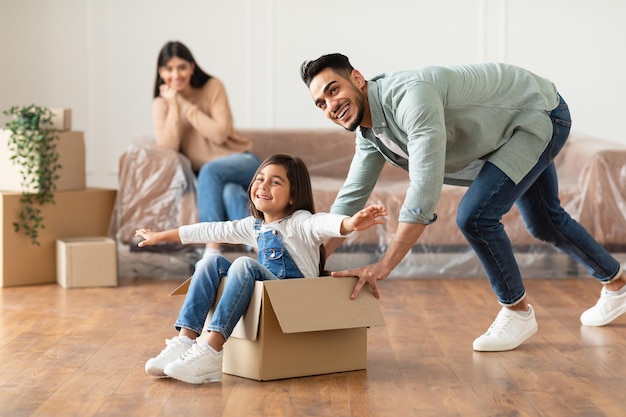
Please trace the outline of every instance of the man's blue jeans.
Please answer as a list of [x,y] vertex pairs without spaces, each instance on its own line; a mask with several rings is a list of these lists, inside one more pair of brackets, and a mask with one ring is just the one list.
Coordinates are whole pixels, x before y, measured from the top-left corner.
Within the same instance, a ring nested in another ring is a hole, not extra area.
[[561,207],[558,195],[558,183],[554,159],[565,143],[569,134],[571,122],[568,106],[561,97],[560,105],[549,114],[553,124],[553,136],[538,162],[520,183],[516,184],[494,165],[487,162],[462,199],[457,214],[457,224],[479,258],[488,276],[491,286],[502,305],[514,305],[526,295],[519,268],[514,256],[512,247],[501,221],[502,216],[515,204],[519,210],[529,232],[533,237],[550,243],[585,267],[589,273],[602,282],[610,282],[619,271],[620,264],[577,222]]
[[198,176],[198,201],[199,221],[208,222],[240,219],[250,215],[248,194],[247,190],[253,176],[261,162],[257,156],[249,152],[236,153],[205,163],[200,169]]

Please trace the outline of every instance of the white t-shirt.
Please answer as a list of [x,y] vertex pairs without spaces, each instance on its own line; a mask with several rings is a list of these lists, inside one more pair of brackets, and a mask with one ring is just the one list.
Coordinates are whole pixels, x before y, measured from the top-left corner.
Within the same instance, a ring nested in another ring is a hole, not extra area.
[[[326,238],[333,237],[341,237],[340,229],[342,221],[348,216],[326,213],[313,214],[304,210],[298,210],[286,218],[267,224],[261,224],[260,233],[275,229],[281,238],[283,243],[304,277],[314,277],[319,276],[319,264],[320,260],[319,247]],[[183,226],[179,228],[179,236],[183,244],[204,243],[214,242],[246,245],[252,247],[257,247],[258,232],[254,229],[255,218],[251,216],[240,220],[220,222],[207,222]]]

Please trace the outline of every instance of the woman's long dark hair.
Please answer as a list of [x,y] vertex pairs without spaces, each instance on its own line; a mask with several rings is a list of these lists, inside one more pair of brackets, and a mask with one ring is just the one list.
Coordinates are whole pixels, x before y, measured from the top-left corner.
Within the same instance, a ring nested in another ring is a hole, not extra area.
[[212,77],[202,70],[196,62],[190,50],[183,44],[177,41],[168,41],[162,48],[158,55],[154,93],[154,99],[160,95],[160,86],[164,83],[159,74],[159,68],[164,67],[172,57],[177,57],[186,61],[194,65],[194,71],[191,78],[190,83],[193,88],[200,88]]
[[[264,214],[256,209],[252,201],[251,194],[252,186],[257,176],[262,169],[269,165],[279,165],[284,167],[290,184],[290,195],[292,202],[289,208],[289,215],[298,210],[306,210],[313,214],[315,213],[314,203],[310,175],[305,163],[300,158],[284,154],[274,154],[265,159],[258,168],[248,188],[248,192],[249,206],[253,217],[264,220]],[[320,261],[319,270],[321,276],[326,274],[324,270],[326,258],[325,253],[325,249],[322,244],[319,249],[320,253]]]

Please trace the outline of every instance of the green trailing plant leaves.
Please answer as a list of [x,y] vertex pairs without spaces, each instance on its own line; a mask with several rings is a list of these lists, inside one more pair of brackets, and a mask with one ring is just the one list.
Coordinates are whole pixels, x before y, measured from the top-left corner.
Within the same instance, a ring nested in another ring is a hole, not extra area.
[[[39,230],[45,228],[43,217],[39,206],[46,204],[54,204],[54,192],[56,188],[56,182],[60,177],[57,172],[62,167],[57,162],[59,157],[56,146],[58,139],[56,132],[52,127],[52,113],[49,108],[33,105],[27,106],[14,106],[3,112],[7,116],[13,116],[6,124],[6,128],[11,131],[8,147],[11,153],[10,160],[15,164],[19,165],[19,170],[22,180],[23,195],[20,200],[22,204],[18,222],[12,223],[16,232],[23,231],[30,239],[32,244],[39,245]],[[37,193],[28,193],[34,188]]]

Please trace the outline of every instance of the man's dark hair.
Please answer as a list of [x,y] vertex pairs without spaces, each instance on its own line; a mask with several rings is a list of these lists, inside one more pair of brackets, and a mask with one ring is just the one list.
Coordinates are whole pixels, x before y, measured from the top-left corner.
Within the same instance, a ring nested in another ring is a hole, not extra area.
[[338,53],[334,53],[330,54],[324,55],[317,59],[303,62],[301,66],[301,77],[308,88],[313,78],[326,68],[330,68],[338,74],[347,79],[354,69],[345,55]]

